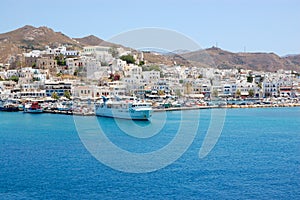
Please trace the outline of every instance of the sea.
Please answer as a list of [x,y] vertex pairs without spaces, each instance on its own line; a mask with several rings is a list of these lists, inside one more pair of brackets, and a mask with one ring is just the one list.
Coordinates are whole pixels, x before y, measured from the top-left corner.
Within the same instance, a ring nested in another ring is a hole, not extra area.
[[54,114],[31,114],[19,112],[13,113],[0,112],[0,199],[149,199],[300,199],[300,107],[287,108],[214,109],[162,112],[154,112],[151,120],[147,122],[141,121],[120,120],[90,116],[74,116]]

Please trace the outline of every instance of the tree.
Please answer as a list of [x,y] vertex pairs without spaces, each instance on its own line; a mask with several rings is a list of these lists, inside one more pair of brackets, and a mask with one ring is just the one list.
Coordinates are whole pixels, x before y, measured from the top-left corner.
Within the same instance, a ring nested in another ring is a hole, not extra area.
[[254,97],[254,90],[252,89],[251,88],[248,92],[250,97]]
[[121,60],[126,61],[127,64],[134,64],[135,63],[135,59],[134,59],[133,55],[127,54],[129,55],[124,55],[120,57]]
[[240,97],[241,96],[241,92],[238,88],[236,92],[236,97]]
[[252,83],[253,81],[253,77],[252,76],[248,76],[247,78],[247,82]]
[[57,65],[61,66],[65,66],[66,65],[66,61],[63,54],[61,54],[55,57],[56,62],[57,60]]
[[158,95],[160,95],[160,96],[165,94],[163,90],[158,90]]
[[65,90],[64,93],[64,97],[68,98],[66,99],[71,99],[71,95],[69,91],[67,90]]
[[36,81],[40,81],[40,78],[38,77],[33,77],[32,80],[32,82]]
[[10,76],[12,77],[8,80],[11,80],[17,83],[18,83],[19,77],[14,75],[15,76]]
[[76,76],[78,76],[79,70],[77,69],[75,70],[73,75]]
[[261,90],[262,88],[262,83],[260,83],[262,82],[258,83],[258,86]]
[[144,61],[140,61],[139,64],[139,66],[142,66],[146,63]]
[[58,100],[60,98],[58,94],[55,92],[53,92],[51,96],[52,98]]

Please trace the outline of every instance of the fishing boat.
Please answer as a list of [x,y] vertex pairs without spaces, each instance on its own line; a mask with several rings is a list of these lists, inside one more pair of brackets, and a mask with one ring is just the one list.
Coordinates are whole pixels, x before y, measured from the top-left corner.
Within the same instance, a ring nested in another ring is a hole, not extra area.
[[15,112],[19,111],[18,107],[19,106],[15,104],[10,102],[1,102],[0,105],[0,111],[11,112]]
[[43,112],[43,108],[40,106],[38,102],[32,102],[32,104],[28,107],[24,105],[24,112],[27,113],[41,113]]
[[133,101],[115,100],[109,99],[105,97],[102,97],[103,101],[103,102],[95,104],[95,114],[98,116],[116,118],[126,119],[137,120],[149,120],[152,114],[152,108],[151,103]]

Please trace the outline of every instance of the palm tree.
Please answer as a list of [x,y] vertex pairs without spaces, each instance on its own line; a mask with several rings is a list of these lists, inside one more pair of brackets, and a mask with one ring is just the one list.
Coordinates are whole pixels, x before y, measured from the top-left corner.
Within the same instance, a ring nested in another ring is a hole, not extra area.
[[236,97],[240,97],[241,96],[241,92],[238,88],[235,95]]
[[51,96],[52,98],[58,100],[60,98],[58,94],[55,92],[53,92]]

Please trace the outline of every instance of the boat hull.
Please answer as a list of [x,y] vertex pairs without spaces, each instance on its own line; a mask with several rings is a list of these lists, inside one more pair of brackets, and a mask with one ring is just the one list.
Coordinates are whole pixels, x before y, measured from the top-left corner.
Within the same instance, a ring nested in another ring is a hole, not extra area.
[[43,113],[43,110],[41,109],[33,110],[29,109],[25,109],[24,112],[24,113],[28,113],[37,114]]
[[0,111],[7,112],[18,112],[19,111],[18,107],[2,107],[1,106]]
[[115,118],[125,119],[134,120],[149,120],[152,114],[152,109],[147,109],[133,110],[127,109],[129,110],[117,109],[99,108],[97,108],[95,112],[95,113],[97,116]]

